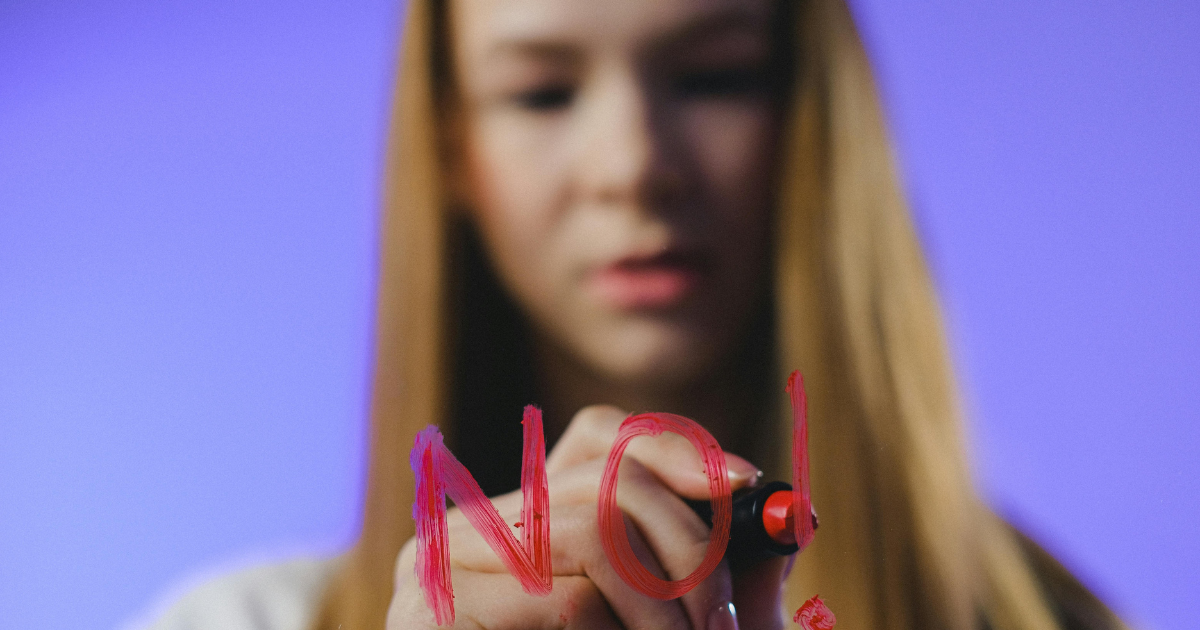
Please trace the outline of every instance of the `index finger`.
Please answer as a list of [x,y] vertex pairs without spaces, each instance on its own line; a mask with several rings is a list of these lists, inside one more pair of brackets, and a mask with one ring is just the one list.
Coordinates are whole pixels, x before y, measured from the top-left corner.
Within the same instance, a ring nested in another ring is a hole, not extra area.
[[[675,493],[690,499],[709,499],[709,484],[702,457],[685,437],[667,431],[657,437],[636,439],[629,444],[624,454],[642,464]],[[630,415],[613,406],[589,406],[577,413],[555,447],[547,456],[546,464],[548,475],[591,460],[607,458],[618,433],[621,423]],[[754,485],[761,475],[761,471],[752,463],[732,453],[724,452],[731,490]]]

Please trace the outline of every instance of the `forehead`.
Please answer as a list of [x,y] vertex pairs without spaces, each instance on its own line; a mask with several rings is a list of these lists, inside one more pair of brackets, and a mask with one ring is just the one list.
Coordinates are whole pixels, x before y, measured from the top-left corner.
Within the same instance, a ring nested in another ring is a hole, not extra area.
[[454,31],[455,48],[467,56],[504,54],[506,47],[531,42],[559,43],[574,46],[633,47],[646,48],[671,40],[709,31],[740,27],[765,28],[769,23],[773,3],[769,0],[450,0],[451,27]]

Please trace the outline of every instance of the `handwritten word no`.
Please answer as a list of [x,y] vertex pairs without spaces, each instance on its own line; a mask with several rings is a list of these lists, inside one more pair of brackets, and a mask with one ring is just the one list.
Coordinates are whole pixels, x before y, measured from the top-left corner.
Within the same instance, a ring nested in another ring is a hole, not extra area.
[[[640,413],[624,420],[609,454],[599,491],[598,522],[603,549],[614,570],[634,589],[650,597],[667,600],[682,596],[708,577],[724,555],[730,536],[732,500],[723,451],[711,434],[692,419],[665,413]],[[409,459],[417,481],[413,513],[417,528],[417,554],[415,570],[427,604],[439,625],[453,624],[454,614],[446,518],[446,495],[455,501],[471,525],[481,535],[528,594],[545,596],[552,590],[552,573],[549,534],[549,504],[541,410],[529,405],[524,409],[521,489],[523,496],[520,543],[464,466],[446,448],[438,428],[430,426],[418,433]],[[623,518],[616,505],[617,473],[620,459],[630,441],[639,436],[658,436],[665,430],[688,438],[704,460],[713,508],[713,527],[707,552],[697,569],[681,580],[664,580],[651,574],[636,557],[629,543]],[[793,372],[786,383],[793,410],[793,438],[792,495],[794,515],[809,515],[812,509],[808,467],[807,400],[800,372]],[[814,530],[811,518],[794,518],[793,533],[801,551],[813,540]]]

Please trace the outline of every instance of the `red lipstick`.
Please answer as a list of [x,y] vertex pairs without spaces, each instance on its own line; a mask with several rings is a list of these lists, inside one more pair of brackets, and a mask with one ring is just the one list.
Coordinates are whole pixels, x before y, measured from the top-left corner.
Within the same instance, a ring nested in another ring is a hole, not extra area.
[[[734,569],[748,566],[770,557],[791,555],[798,551],[793,529],[794,517],[791,484],[775,481],[766,484],[734,493],[730,541],[725,555]],[[688,501],[689,506],[711,527],[711,504],[706,501]],[[818,524],[816,513],[810,513],[815,530]]]
[[591,277],[591,287],[600,299],[619,309],[643,309],[666,308],[676,305],[690,293],[708,271],[707,257],[699,254],[669,250],[660,254],[649,256],[627,256],[599,269]]

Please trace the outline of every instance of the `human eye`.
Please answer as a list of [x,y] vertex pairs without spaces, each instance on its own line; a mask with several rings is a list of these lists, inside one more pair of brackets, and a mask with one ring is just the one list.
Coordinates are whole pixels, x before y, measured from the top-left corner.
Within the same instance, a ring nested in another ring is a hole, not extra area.
[[564,109],[572,104],[575,94],[575,87],[565,84],[553,84],[520,91],[513,95],[512,99],[518,106],[528,110],[539,112],[550,112]]
[[684,71],[678,74],[674,81],[675,92],[686,98],[724,98],[758,94],[767,90],[769,79],[768,73],[765,68],[759,65],[703,68]]

